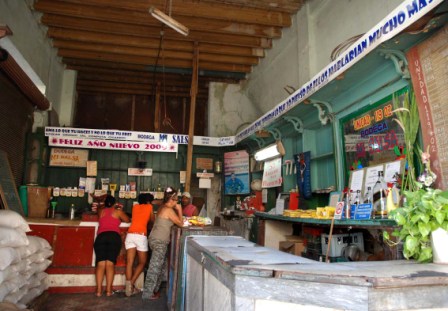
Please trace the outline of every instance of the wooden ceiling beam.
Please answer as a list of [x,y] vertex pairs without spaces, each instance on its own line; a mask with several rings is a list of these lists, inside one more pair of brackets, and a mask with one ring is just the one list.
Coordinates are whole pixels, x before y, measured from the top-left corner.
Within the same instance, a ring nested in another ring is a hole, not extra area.
[[[87,93],[85,92],[92,93],[111,93],[120,94],[141,95],[145,95],[150,96],[154,95],[154,92],[150,90],[144,90],[142,89],[138,90],[134,89],[130,89],[111,87],[105,87],[87,86],[81,85],[77,87],[77,91],[80,92]],[[167,97],[182,97],[186,98],[190,97],[190,93],[189,92],[165,92]],[[208,98],[208,94],[206,95],[201,93],[197,95],[199,98],[204,99]]]
[[[41,0],[34,4],[34,8],[43,13],[68,16],[91,19],[100,21],[115,22],[119,22],[131,24],[151,26],[160,28],[160,22],[154,18],[147,12],[135,11],[106,7],[102,7],[69,3],[60,1]],[[277,27],[254,24],[249,24],[205,18],[195,18],[180,16],[176,20],[182,24],[187,25],[190,31],[201,31],[233,34],[272,38],[279,38],[281,35],[281,27]]]
[[[118,74],[114,72],[101,73],[89,72],[79,72],[77,76],[79,80],[103,81],[116,82],[120,82],[140,84],[150,84],[154,83],[154,80],[159,80],[164,78],[162,74],[154,76],[135,75],[128,75]],[[175,76],[171,75],[165,75],[166,84],[173,85],[189,87],[191,83],[188,81],[188,77],[184,77],[181,79]],[[204,86],[209,83],[207,82],[209,81],[199,80],[199,85]]]
[[[261,9],[267,10],[271,10],[293,14],[297,12],[304,4],[306,0],[200,0],[201,2],[208,3],[214,3],[218,2],[222,4],[239,6],[237,5],[243,5],[246,7]],[[191,0],[193,2],[197,0]]]
[[[181,16],[208,18],[244,23],[266,25],[280,27],[287,27],[291,26],[291,15],[288,13],[278,12],[271,10],[255,9],[242,6],[237,6],[231,5],[202,3],[197,1],[193,2],[174,1],[172,4],[172,17],[177,19]],[[165,6],[165,0],[154,0],[150,1],[146,0],[121,1],[111,0],[88,0],[88,4],[103,7],[111,7],[120,9],[135,10],[143,12],[147,12],[152,5],[163,11]],[[76,3],[81,5],[86,4],[86,0],[64,0],[67,2]]]
[[[103,88],[103,87],[112,88],[118,88],[116,89],[124,88],[130,90],[140,90],[145,91],[147,90],[152,91],[153,86],[152,83],[144,84],[140,84],[121,82],[110,81],[106,81],[86,80],[81,79],[77,81],[77,86],[92,86]],[[189,86],[171,85],[166,85],[165,87],[161,86],[162,93],[164,93],[163,89],[165,89],[165,93],[171,93],[178,92],[189,93]],[[199,92],[206,94],[207,90],[204,88]],[[154,89],[155,91],[155,86]]]
[[[79,60],[63,58],[63,62],[67,64],[67,69],[78,71],[78,77],[84,75],[95,75],[95,74],[108,76],[129,77],[137,79],[154,79],[154,72],[149,70],[143,66],[138,66],[141,68],[127,68],[126,64],[122,64],[118,67],[110,67],[117,64],[110,62],[102,62],[87,60]],[[241,79],[235,79],[218,77],[200,76],[199,77],[199,84],[209,85],[207,84],[213,81],[231,83],[238,83]],[[165,77],[167,81],[178,81],[191,80],[191,74],[184,74],[164,73]],[[155,72],[156,79],[161,78],[163,73],[159,72]]]
[[[103,53],[65,49],[59,49],[58,54],[60,57],[73,58],[79,58],[86,59],[107,61],[150,66],[155,65],[156,59],[154,58],[137,56],[113,54],[101,52]],[[200,70],[224,71],[227,72],[238,72],[247,73],[251,72],[251,66],[247,65],[211,63],[204,61],[200,63]],[[169,59],[165,58],[164,63],[164,67],[179,68],[191,68],[191,61],[187,60]]]
[[[75,41],[59,40],[53,40],[53,45],[58,48],[65,49],[79,50],[95,52],[100,52],[107,51],[107,53],[130,55],[155,58],[159,57],[159,63],[163,62],[164,58],[191,60],[194,55],[191,53],[164,49],[160,52],[156,49],[151,49],[132,47],[127,47],[114,45],[98,44],[93,43],[87,44]],[[258,58],[256,57],[234,56],[222,54],[222,55],[203,53],[201,53],[201,61],[209,62],[226,63],[248,65],[254,65],[258,64]]]
[[[85,43],[111,44],[119,46],[134,47],[149,49],[159,49],[159,39],[137,37],[125,35],[107,34],[104,33],[69,29],[63,28],[52,27],[48,29],[47,35],[51,38],[55,39],[79,41]],[[213,44],[207,43],[200,43],[199,46],[202,53],[233,55],[264,57],[264,48],[257,48],[237,46]],[[165,50],[171,50],[193,52],[193,43],[185,41],[177,41],[166,39],[164,39],[163,46]]]
[[[89,31],[94,30],[97,32],[102,32],[112,34],[117,34],[150,38],[159,38],[161,28],[142,25],[136,25],[114,22],[108,22],[72,17],[48,14],[44,14],[41,19],[41,22],[50,27],[56,27],[83,30]],[[188,37],[183,36],[170,28],[165,27],[164,38],[181,41],[193,41],[241,46],[268,48],[272,46],[272,39],[238,35],[221,34],[191,31]]]

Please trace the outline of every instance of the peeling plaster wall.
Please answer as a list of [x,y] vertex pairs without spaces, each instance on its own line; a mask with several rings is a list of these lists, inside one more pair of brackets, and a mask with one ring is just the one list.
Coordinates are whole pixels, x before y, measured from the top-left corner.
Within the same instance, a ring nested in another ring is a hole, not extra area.
[[210,83],[209,90],[209,135],[213,137],[230,136],[234,135],[237,131],[242,129],[247,124],[261,115],[261,111],[254,109],[254,106],[247,96],[244,88],[244,84],[236,84],[216,83]]
[[[241,125],[245,122],[251,123],[289,96],[284,87],[291,86],[297,89],[308,81],[318,72],[331,62],[330,57],[331,53],[339,44],[356,35],[361,34],[369,30],[403,1],[397,0],[332,0],[314,0],[308,2],[293,18],[291,27],[282,31],[282,38],[273,40],[273,48],[267,51],[265,56],[249,75],[246,87],[240,91],[244,92],[252,108],[244,106],[244,110],[249,109],[248,113],[243,116],[236,112],[235,118],[231,117],[233,132],[229,131],[224,134],[220,131],[213,132],[215,136],[233,135],[237,127],[240,131],[246,127]],[[210,104],[216,104],[219,100],[219,110],[230,117],[229,111],[237,112],[238,109],[234,106],[243,95],[238,93],[227,92],[225,97],[214,98],[215,94],[211,91]],[[228,129],[230,123],[218,113],[211,114],[210,123],[214,129]]]
[[13,34],[9,38],[46,86],[46,96],[52,103],[53,108],[58,114],[61,110],[60,97],[62,87],[62,79],[64,68],[54,48],[52,48],[50,40],[46,37],[45,30],[38,22],[40,16],[32,12],[30,7],[34,1],[31,0],[0,0],[0,24],[6,24],[11,30]]

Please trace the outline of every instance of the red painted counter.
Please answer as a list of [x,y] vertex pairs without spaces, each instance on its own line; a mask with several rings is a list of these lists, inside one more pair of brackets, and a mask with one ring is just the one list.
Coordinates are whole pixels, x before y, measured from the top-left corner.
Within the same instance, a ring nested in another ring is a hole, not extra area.
[[[93,246],[97,230],[98,222],[85,222],[74,220],[40,219],[29,218],[27,220],[32,231],[27,234],[41,237],[47,240],[50,244],[54,252],[51,265],[46,271],[49,275],[50,284],[49,293],[73,293],[94,292],[95,288],[95,277],[94,273],[95,257]],[[129,224],[122,223],[121,228],[121,235],[123,243],[117,262],[114,283],[114,289],[119,289],[124,287],[125,276],[126,254],[124,246],[124,242]]]

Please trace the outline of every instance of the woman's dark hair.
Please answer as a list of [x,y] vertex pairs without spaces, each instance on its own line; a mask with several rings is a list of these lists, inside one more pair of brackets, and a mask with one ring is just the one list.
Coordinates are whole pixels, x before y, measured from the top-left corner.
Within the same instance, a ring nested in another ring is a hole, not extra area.
[[177,191],[176,189],[171,187],[167,187],[164,192],[163,203],[167,203],[171,198],[176,198],[177,200]]
[[140,193],[138,197],[138,203],[141,204],[146,204],[150,203],[154,200],[154,196],[150,193]]
[[106,208],[108,207],[112,207],[116,203],[116,199],[112,196],[111,195],[107,195],[107,196],[104,202]]

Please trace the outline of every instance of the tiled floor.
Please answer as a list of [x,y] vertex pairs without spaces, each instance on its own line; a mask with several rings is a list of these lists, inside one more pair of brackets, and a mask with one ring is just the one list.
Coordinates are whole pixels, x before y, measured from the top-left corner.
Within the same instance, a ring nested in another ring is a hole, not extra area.
[[161,292],[162,293],[161,298],[157,300],[142,300],[140,294],[130,297],[126,297],[123,292],[116,292],[112,297],[107,297],[104,295],[101,297],[96,297],[93,293],[85,294],[51,294],[46,301],[41,307],[40,310],[51,311],[127,311],[141,311],[145,310],[156,311],[164,311],[168,310],[166,292],[163,288]]

